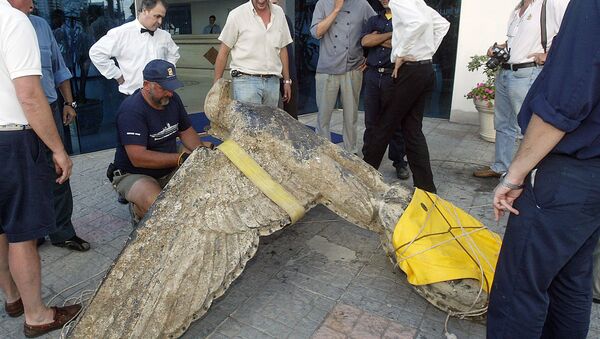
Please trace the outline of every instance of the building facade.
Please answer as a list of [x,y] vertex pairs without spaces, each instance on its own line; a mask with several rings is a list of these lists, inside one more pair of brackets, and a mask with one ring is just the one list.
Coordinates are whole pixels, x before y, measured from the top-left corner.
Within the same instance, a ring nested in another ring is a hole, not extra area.
[[[48,21],[54,32],[68,67],[74,75],[72,82],[74,95],[79,105],[77,123],[65,129],[70,138],[67,145],[71,154],[83,153],[115,147],[115,114],[120,103],[116,81],[105,79],[89,60],[88,49],[110,29],[135,18],[135,3],[131,0],[36,0],[37,14]],[[463,96],[472,86],[483,78],[481,74],[467,72],[466,65],[471,55],[484,53],[494,41],[503,41],[509,12],[516,4],[510,2],[485,0],[424,0],[451,23],[450,29],[433,60],[436,81],[434,91],[426,109],[426,116],[447,119],[458,122],[477,123],[477,117],[473,104]],[[216,17],[216,24],[223,28],[229,11],[246,1],[240,0],[170,0],[168,12],[162,27],[171,33],[180,48],[181,58],[177,64],[179,76],[186,86],[178,91],[191,114],[203,112],[204,97],[212,85],[214,62],[219,47],[218,34],[202,34],[211,14]],[[319,49],[319,41],[310,35],[310,25],[316,0],[288,0],[280,3],[294,24],[294,38],[295,61],[298,77],[295,81],[299,84],[299,114],[316,112],[314,77]],[[378,0],[368,0],[377,11],[380,7]]]

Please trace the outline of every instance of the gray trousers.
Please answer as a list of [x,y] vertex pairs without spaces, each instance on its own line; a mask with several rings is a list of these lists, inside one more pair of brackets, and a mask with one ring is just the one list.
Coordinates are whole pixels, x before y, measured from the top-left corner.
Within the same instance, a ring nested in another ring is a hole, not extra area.
[[320,73],[316,73],[315,77],[316,87],[316,98],[318,109],[316,132],[330,141],[330,124],[332,113],[338,97],[338,93],[341,93],[341,100],[343,108],[343,143],[344,149],[352,153],[358,153],[357,142],[357,128],[358,108],[360,92],[362,84],[363,72],[355,70],[343,74],[335,75]]

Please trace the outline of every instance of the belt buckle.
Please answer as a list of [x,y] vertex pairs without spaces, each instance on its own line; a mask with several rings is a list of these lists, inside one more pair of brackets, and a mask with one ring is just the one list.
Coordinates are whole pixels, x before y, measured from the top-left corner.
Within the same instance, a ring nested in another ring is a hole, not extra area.
[[512,71],[517,71],[519,68],[517,64],[510,64],[510,67]]
[[381,73],[385,73],[385,68],[381,67],[382,68],[377,68],[377,72]]

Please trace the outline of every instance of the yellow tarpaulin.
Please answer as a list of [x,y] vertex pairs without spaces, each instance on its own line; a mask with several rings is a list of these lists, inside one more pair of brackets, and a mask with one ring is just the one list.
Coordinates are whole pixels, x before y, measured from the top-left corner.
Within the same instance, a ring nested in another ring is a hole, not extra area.
[[499,235],[488,230],[476,219],[459,208],[435,195],[416,188],[411,202],[401,217],[395,228],[393,236],[393,243],[400,268],[407,274],[409,282],[414,285],[421,285],[457,279],[472,278],[480,281],[485,291],[489,293],[501,244],[501,239]]

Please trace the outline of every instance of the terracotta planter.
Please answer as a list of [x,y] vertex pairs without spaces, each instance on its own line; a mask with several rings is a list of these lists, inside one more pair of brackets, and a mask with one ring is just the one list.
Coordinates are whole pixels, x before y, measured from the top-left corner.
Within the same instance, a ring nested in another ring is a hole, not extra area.
[[479,113],[479,120],[480,124],[479,133],[481,138],[489,142],[495,142],[494,116],[494,106],[487,101],[474,99],[474,103],[476,108]]

